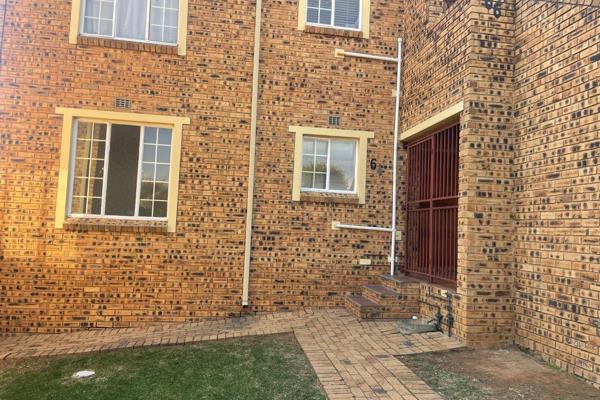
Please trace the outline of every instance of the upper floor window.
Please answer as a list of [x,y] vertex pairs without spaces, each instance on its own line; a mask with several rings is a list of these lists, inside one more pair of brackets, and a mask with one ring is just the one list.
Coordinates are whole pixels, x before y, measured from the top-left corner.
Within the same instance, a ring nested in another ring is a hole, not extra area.
[[306,23],[310,25],[314,25],[356,30],[360,30],[361,14],[361,0],[307,0]]
[[179,0],[84,0],[81,28],[81,34],[137,41],[171,44],[177,44],[178,36]]

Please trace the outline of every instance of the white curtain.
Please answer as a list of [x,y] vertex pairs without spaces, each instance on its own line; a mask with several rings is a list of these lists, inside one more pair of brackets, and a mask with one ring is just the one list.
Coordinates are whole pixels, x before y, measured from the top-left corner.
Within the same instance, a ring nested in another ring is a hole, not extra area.
[[[360,0],[336,0],[334,22],[334,26],[338,27],[358,29],[359,27]],[[368,0],[362,0],[365,1],[370,1]]]
[[146,29],[148,0],[117,0],[116,33],[117,37],[142,40],[146,38]]

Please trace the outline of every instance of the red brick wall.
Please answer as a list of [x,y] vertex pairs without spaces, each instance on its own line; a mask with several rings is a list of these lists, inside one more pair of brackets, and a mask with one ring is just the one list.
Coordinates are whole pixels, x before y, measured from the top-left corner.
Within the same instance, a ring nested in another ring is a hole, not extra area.
[[[249,145],[254,3],[237,1],[204,2],[190,0],[187,57],[138,50],[109,48],[95,41],[72,45],[68,43],[70,2],[9,1],[0,90],[1,135],[0,140],[0,200],[0,329],[13,332],[34,331],[52,332],[81,327],[128,326],[159,322],[188,321],[243,312],[241,300]],[[395,65],[373,61],[334,58],[335,47],[394,56],[402,20],[400,2],[371,2],[371,40],[297,31],[297,2],[264,2],[257,160],[256,201],[249,311],[343,305],[343,294],[388,269],[389,234],[331,230],[331,221],[389,226]],[[54,113],[56,106],[113,110],[115,96],[130,98],[132,112],[188,116],[193,123],[184,127],[177,228],[176,234],[53,229],[62,118]],[[375,131],[367,154],[385,168],[367,173],[367,201],[366,205],[291,201],[293,137],[288,131],[288,125],[302,124],[326,127],[329,113],[340,113],[343,128]],[[359,266],[359,258],[371,258],[372,266]]]
[[598,385],[600,381],[600,321],[598,313],[600,306],[600,186],[598,165],[600,158],[600,10],[581,6],[557,6],[540,2],[518,0],[517,4],[516,37],[515,128],[516,132],[515,183],[515,210],[516,238],[515,243],[517,307],[516,314],[517,343],[543,355],[545,359]]

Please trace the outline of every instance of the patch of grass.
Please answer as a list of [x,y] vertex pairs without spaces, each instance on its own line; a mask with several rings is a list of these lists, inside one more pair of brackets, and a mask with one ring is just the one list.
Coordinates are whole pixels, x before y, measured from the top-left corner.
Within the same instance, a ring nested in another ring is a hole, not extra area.
[[[58,399],[92,399],[96,400],[133,399],[159,400],[178,399],[280,399],[301,400],[326,399],[317,378],[292,334],[235,339],[194,345],[137,349],[93,354],[28,360],[0,370],[0,400]],[[70,377],[74,372],[86,369],[94,370],[97,375],[86,380],[75,380]]]
[[434,363],[428,362],[408,362],[404,359],[401,360],[434,390],[442,395],[445,400],[494,400],[493,394],[485,391],[480,387],[478,381],[458,373],[451,372]]

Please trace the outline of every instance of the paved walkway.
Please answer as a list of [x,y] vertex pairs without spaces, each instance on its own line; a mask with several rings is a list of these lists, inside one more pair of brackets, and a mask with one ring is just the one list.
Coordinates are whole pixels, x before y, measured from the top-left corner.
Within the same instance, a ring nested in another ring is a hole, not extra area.
[[166,325],[143,328],[92,330],[65,334],[47,335],[22,335],[10,337],[0,337],[0,360],[63,354],[73,354],[145,346],[191,343],[245,336],[294,332],[301,346],[309,359],[330,399],[408,399],[415,400],[436,399],[441,400],[440,396],[430,388],[397,359],[395,355],[444,350],[462,346],[459,342],[440,333],[434,333],[406,336],[396,333],[394,321],[359,322],[344,309],[328,310],[308,310],[176,325]]

